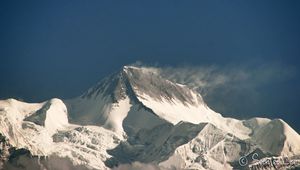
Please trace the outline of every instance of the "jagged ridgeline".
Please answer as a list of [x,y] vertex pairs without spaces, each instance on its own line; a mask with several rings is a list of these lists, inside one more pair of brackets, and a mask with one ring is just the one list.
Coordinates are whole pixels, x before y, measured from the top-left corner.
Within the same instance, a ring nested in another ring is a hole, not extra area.
[[64,100],[56,98],[40,103],[27,103],[11,99],[0,101],[1,166],[7,168],[48,169],[63,168],[76,169],[110,169],[123,164],[130,164],[136,162],[155,165],[163,169],[173,168],[182,169],[239,169],[255,167],[257,161],[275,157],[285,156],[294,160],[296,168],[300,152],[300,136],[282,119],[254,118],[247,120],[240,120],[224,117],[219,113],[215,112],[206,105],[200,94],[184,85],[164,79],[157,73],[150,69],[142,67],[126,66],[119,71],[105,78],[83,94],[73,99]]

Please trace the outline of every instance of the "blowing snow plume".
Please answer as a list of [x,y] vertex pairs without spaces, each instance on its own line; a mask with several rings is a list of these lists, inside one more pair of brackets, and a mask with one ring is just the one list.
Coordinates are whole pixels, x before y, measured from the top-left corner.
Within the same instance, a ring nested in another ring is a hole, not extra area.
[[[13,161],[8,164],[17,168],[21,160],[11,159],[14,148],[20,149],[25,148],[30,152],[29,159],[22,163],[27,164],[34,157],[32,166],[42,157],[51,158],[49,162],[45,162],[45,166],[54,166],[58,159],[66,157],[66,161],[60,162],[66,167],[79,167],[83,166],[89,169],[96,169],[107,170],[115,168],[182,169],[234,169],[252,165],[253,160],[248,159],[256,155],[257,160],[273,156],[280,157],[287,156],[292,160],[298,161],[300,153],[300,135],[282,119],[273,119],[256,117],[244,120],[240,120],[225,116],[213,110],[204,101],[201,95],[190,85],[179,84],[171,79],[172,71],[154,68],[131,66],[124,66],[118,71],[110,75],[82,94],[75,98],[64,100],[56,98],[40,103],[28,103],[12,99],[0,100],[0,132],[2,136],[0,157],[2,162]],[[232,79],[225,76],[219,76],[217,85],[224,84]],[[210,76],[203,76],[202,82],[210,83]],[[236,80],[245,79],[252,76],[245,73]],[[249,164],[243,164],[247,161],[240,162],[241,157],[247,159]],[[213,69],[205,73],[215,74]]]
[[[157,74],[159,74],[163,77],[174,82],[186,85],[190,88],[199,92],[207,103],[211,107],[217,111],[229,116],[244,118],[248,118],[254,116],[262,115],[274,117],[282,117],[286,110],[281,106],[285,104],[282,98],[278,98],[277,96],[286,96],[283,88],[285,88],[285,82],[292,81],[298,74],[296,70],[293,66],[274,63],[270,63],[268,64],[252,64],[228,65],[190,66],[186,65],[175,67],[158,67],[144,66],[146,68]],[[281,105],[274,106],[271,102],[281,103]],[[135,65],[143,66],[140,62]],[[267,111],[271,115],[265,115]],[[289,102],[287,98],[285,102]],[[274,92],[276,92],[276,97]]]

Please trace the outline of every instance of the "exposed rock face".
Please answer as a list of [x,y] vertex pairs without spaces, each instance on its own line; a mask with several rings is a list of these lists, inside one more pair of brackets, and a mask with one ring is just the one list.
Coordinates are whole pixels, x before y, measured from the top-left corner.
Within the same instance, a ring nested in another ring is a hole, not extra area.
[[0,169],[3,169],[3,166],[4,164],[8,159],[10,155],[10,151],[9,151],[12,147],[7,140],[5,136],[3,136],[0,132]]
[[76,170],[93,169],[91,168],[87,168],[90,166],[78,166],[74,165],[70,159],[68,158],[59,157],[54,155],[47,156],[34,156],[29,150],[22,148],[16,149],[18,148],[13,147],[5,137],[1,133],[0,136],[0,142],[1,146],[0,151],[0,169],[11,170],[19,170],[23,169],[29,170],[27,169],[34,170],[46,170],[44,169],[51,170],[62,170],[60,169],[69,170]]
[[[106,78],[77,98],[67,100],[53,99],[40,103],[26,103],[12,99],[0,100],[0,165],[6,169],[99,169],[103,170],[118,167],[116,166],[126,167],[131,164],[136,165],[147,165],[169,169],[175,168],[180,169],[227,169],[248,167],[259,159],[283,155],[293,157],[300,155],[300,136],[286,123],[280,119],[254,118],[247,120],[239,120],[231,118],[226,118],[210,109],[203,100],[200,94],[182,85],[164,79],[157,74],[148,69],[129,66],[125,66],[121,71]],[[241,158],[246,158],[246,164]]]

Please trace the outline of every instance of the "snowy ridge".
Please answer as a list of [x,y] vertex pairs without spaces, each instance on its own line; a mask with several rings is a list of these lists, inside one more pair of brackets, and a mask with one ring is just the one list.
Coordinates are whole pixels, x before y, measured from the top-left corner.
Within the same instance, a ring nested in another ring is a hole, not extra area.
[[7,138],[12,146],[19,148],[27,148],[33,155],[44,156],[56,156],[68,158],[75,165],[83,165],[90,169],[109,169],[116,166],[137,161],[145,163],[157,164],[161,167],[168,168],[176,167],[182,169],[231,169],[239,166],[239,159],[246,155],[250,155],[259,151],[259,156],[263,157],[270,156],[293,156],[300,155],[300,135],[281,119],[272,120],[265,118],[254,118],[247,120],[239,120],[231,118],[225,118],[220,114],[215,112],[206,105],[200,94],[182,85],[164,79],[151,69],[129,66],[125,66],[120,71],[109,76],[77,98],[65,100],[53,99],[41,103],[31,104],[11,99],[0,101],[0,133]]
[[[242,138],[247,138],[251,130],[243,125],[241,121],[223,118],[220,114],[213,111],[205,104],[200,94],[186,87],[161,78],[160,76],[145,68],[139,68],[131,66],[125,66],[121,71],[112,75],[107,79],[105,79],[90,89],[84,94],[77,98],[65,101],[68,107],[71,122],[83,125],[98,125],[107,127],[108,129],[124,133],[121,127],[114,127],[111,125],[117,125],[111,121],[115,118],[109,118],[114,116],[113,111],[117,105],[127,97],[129,100],[129,105],[127,102],[127,107],[122,109],[128,110],[127,119],[124,116],[124,122],[123,126],[130,127],[130,131],[136,132],[142,128],[151,128],[163,122],[171,122],[172,124],[176,124],[181,121],[185,121],[195,123],[206,122],[210,122],[218,126],[222,129],[226,129],[232,133],[234,129],[236,134],[237,135]],[[141,124],[134,128],[135,123],[144,121],[145,117],[149,120],[152,122],[145,125],[147,126],[140,126],[146,124]],[[136,111],[145,113],[148,112],[151,114],[141,116],[135,113]],[[134,121],[129,121],[134,115],[135,115]],[[135,110],[138,106],[139,110]],[[140,120],[136,119],[140,116]],[[226,122],[225,124],[221,122]]]
[[[7,137],[11,144],[12,145],[18,148],[27,148],[33,155],[42,156],[50,156],[54,155],[68,158],[72,161],[74,165],[80,165],[85,164],[92,168],[101,169],[107,169],[103,162],[110,156],[106,153],[106,149],[115,147],[123,137],[113,132],[100,127],[87,126],[83,127],[79,125],[69,124],[66,113],[66,107],[62,101],[58,99],[52,99],[49,101],[37,104],[29,104],[11,99],[0,102],[0,118],[1,134]],[[98,162],[100,158],[102,161]]]
[[[300,144],[299,136],[287,123],[280,119],[274,119],[257,131],[257,133],[253,138],[259,143],[263,150],[268,152],[271,153],[275,153],[276,155],[280,155],[291,156],[296,155],[300,153]],[[269,136],[273,136],[273,140],[268,140]]]
[[63,102],[59,99],[50,99],[52,100],[46,102],[41,108],[34,113],[24,119],[26,121],[30,121],[36,124],[41,125],[45,127],[49,133],[53,133],[57,130],[62,129],[66,126],[68,126],[68,120],[67,109]]

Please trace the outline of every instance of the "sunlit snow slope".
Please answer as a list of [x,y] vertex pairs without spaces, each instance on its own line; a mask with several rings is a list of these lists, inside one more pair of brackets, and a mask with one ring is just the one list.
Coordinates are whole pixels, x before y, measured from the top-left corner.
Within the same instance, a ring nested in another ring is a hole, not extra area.
[[266,118],[255,118],[247,120],[240,120],[223,117],[209,108],[198,93],[185,86],[164,79],[150,69],[131,66],[125,66],[119,71],[107,77],[83,94],[76,98],[67,100],[53,99],[41,103],[31,104],[11,99],[0,101],[0,133],[5,136],[11,145],[17,148],[27,148],[33,155],[46,156],[56,156],[68,158],[75,165],[82,165],[90,169],[109,169],[116,166],[137,161],[145,163],[157,164],[161,167],[168,168],[176,167],[182,169],[231,169],[237,166],[240,158],[259,151],[261,157],[273,155],[277,156],[281,155],[292,156],[300,155],[300,136],[286,123],[280,119],[271,120]]

